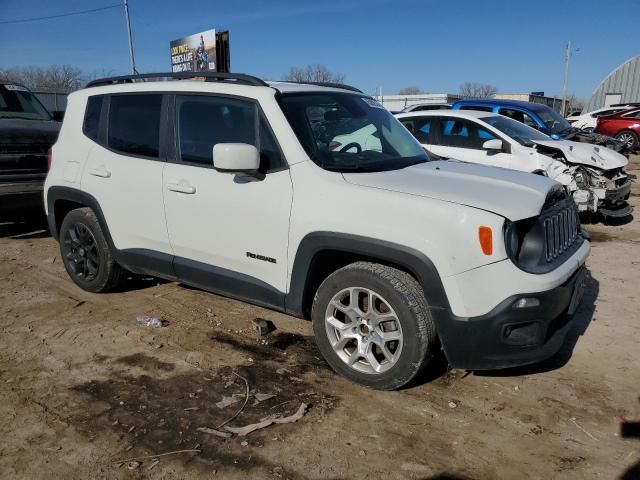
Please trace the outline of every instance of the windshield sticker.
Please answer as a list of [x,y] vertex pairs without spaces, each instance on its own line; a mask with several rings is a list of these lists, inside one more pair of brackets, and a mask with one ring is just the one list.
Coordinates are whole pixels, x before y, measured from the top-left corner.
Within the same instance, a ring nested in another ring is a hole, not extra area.
[[4,85],[4,87],[10,91],[23,91],[27,92],[30,91],[26,88],[22,86],[9,84]]
[[364,102],[371,107],[384,109],[385,107],[375,99],[366,97],[361,97]]

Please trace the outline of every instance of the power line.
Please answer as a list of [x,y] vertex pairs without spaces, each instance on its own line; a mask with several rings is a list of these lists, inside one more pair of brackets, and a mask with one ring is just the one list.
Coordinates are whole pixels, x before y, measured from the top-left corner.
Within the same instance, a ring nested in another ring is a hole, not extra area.
[[87,10],[79,11],[62,14],[47,16],[5,21],[0,21],[0,25],[9,24],[13,24],[30,22],[54,19],[76,15],[92,13],[121,7],[123,6],[120,3]]

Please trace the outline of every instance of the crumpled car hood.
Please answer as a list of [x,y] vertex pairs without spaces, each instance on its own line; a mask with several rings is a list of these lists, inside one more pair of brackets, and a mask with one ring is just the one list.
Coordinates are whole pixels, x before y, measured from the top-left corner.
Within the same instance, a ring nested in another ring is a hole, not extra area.
[[575,164],[580,164],[605,170],[609,170],[623,167],[627,165],[628,161],[624,156],[606,147],[591,144],[564,140],[550,140],[548,141],[535,141],[534,143],[550,148],[562,151],[568,162]]
[[512,170],[448,160],[446,161],[432,161],[393,171],[364,173],[343,173],[345,180],[352,184],[426,197],[468,206],[492,212],[514,221],[539,215],[550,191],[558,184],[547,177]]

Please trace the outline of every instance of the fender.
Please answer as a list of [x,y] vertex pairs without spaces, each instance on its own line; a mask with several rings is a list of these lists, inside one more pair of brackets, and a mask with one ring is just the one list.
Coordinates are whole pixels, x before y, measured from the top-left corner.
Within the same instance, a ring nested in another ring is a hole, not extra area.
[[98,202],[93,196],[85,192],[75,188],[59,186],[51,186],[47,192],[47,219],[51,235],[55,239],[59,241],[59,235],[58,226],[63,222],[57,220],[55,216],[55,203],[59,200],[64,200],[74,202],[91,208],[96,215],[110,248],[114,251],[116,250],[102,211]]
[[313,259],[319,253],[326,250],[348,253],[400,266],[413,274],[420,284],[422,288],[437,325],[449,318],[450,306],[438,272],[435,266],[427,256],[412,248],[382,240],[350,234],[320,231],[307,234],[300,242],[292,268],[290,288],[285,300],[286,311],[294,316],[305,317],[303,303],[309,292],[307,292]]

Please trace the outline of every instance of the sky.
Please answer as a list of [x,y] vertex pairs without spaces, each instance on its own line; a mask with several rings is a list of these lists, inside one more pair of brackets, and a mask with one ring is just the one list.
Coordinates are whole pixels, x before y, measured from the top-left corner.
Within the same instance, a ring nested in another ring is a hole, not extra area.
[[[212,28],[230,31],[231,71],[279,80],[290,67],[319,63],[346,75],[346,82],[372,94],[380,87],[385,95],[396,93],[403,87],[416,86],[429,93],[456,93],[461,83],[469,81],[493,84],[504,93],[542,91],[551,96],[562,94],[565,45],[571,40],[573,48],[568,92],[586,100],[609,72],[632,56],[640,54],[640,0],[540,0],[534,1],[510,0],[233,0],[129,0],[137,70],[141,72],[170,71],[169,41]],[[94,75],[129,74],[129,56],[123,7],[93,13],[34,22],[8,24],[3,22],[65,13],[117,4],[119,0],[0,0],[0,68],[28,65],[68,64]]]

